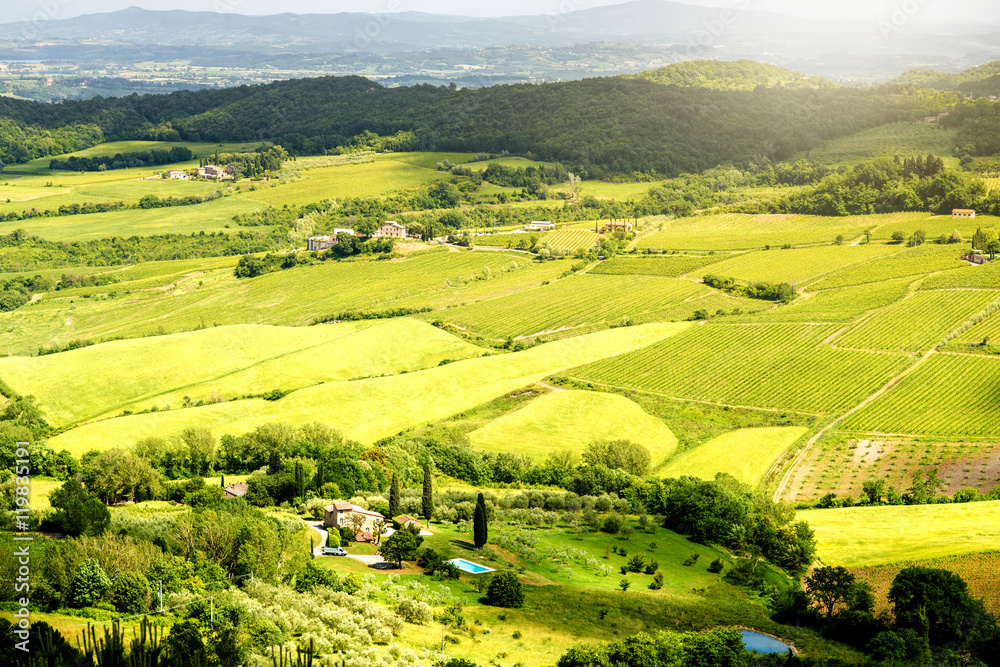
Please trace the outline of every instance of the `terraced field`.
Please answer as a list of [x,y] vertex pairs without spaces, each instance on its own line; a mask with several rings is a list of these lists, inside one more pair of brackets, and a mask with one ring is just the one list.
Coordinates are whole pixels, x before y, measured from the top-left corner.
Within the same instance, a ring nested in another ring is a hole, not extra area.
[[744,483],[754,486],[760,483],[774,461],[808,431],[803,427],[767,427],[742,429],[721,435],[677,457],[659,471],[661,477],[692,476],[710,480],[719,472],[727,473]]
[[615,386],[646,390],[673,397],[735,405],[826,414],[839,412],[858,403],[913,362],[904,356],[831,349],[821,343],[837,331],[837,325],[800,325],[796,324],[742,325],[713,323],[695,327],[674,338],[642,350],[601,361],[571,373],[577,379]]
[[347,437],[366,443],[473,408],[504,394],[537,382],[548,376],[604,357],[617,351],[640,349],[675,334],[690,325],[674,323],[661,323],[615,329],[540,345],[521,352],[470,359],[411,373],[343,382],[330,382],[296,391],[277,401],[254,399],[113,418],[84,425],[50,438],[50,444],[56,451],[66,448],[77,456],[91,449],[103,449],[155,435],[168,436],[195,425],[210,428],[216,435],[246,432],[261,424],[277,421],[300,424],[322,421],[341,430]]
[[937,354],[870,405],[842,423],[843,429],[865,433],[922,434],[949,437],[1000,437],[1000,359],[993,357]]
[[723,255],[675,255],[671,256],[651,255],[643,256],[618,256],[602,262],[589,271],[590,274],[605,275],[645,275],[675,278],[686,274],[708,265],[714,264],[727,258]]
[[825,289],[883,282],[895,278],[923,276],[932,273],[965,267],[969,265],[959,259],[960,249],[955,246],[931,244],[925,244],[915,248],[901,247],[900,252],[888,256],[875,259],[840,270],[811,285],[811,289]]
[[1000,282],[1000,261],[995,261],[982,265],[975,265],[963,262],[958,267],[932,275],[922,282],[920,286],[921,289],[996,289]]
[[622,396],[598,392],[576,391],[554,391],[534,399],[524,407],[503,416],[468,434],[472,445],[479,449],[499,452],[516,451],[540,462],[550,453],[566,450],[580,453],[591,441],[625,439],[645,446],[650,452],[653,466],[657,466],[676,449],[677,439],[662,421],[646,413],[637,404]]
[[999,291],[953,291],[924,291],[915,293],[884,312],[867,320],[834,341],[834,346],[846,348],[921,352],[936,346],[946,334],[954,330],[999,297]]
[[492,300],[440,312],[422,314],[421,318],[432,320],[438,319],[496,338],[529,336],[555,332],[559,330],[618,325],[626,318],[635,323],[689,319],[696,309],[733,311],[736,307],[748,312],[768,307],[764,302],[731,297],[713,291],[697,283],[649,276],[616,276],[584,274],[566,277],[551,284]]

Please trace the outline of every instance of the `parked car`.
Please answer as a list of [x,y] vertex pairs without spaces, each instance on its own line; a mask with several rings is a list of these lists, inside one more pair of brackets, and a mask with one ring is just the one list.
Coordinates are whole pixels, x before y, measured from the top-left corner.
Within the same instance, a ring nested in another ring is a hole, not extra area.
[[346,556],[347,552],[343,548],[338,546],[339,547],[324,547],[320,550],[322,555],[342,556]]

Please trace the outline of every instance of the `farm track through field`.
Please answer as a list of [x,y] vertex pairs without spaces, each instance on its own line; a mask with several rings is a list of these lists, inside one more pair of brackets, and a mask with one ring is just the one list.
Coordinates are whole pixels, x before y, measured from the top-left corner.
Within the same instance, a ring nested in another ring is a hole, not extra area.
[[795,470],[802,462],[811,449],[820,438],[848,418],[868,406],[890,389],[895,386],[904,378],[926,362],[937,352],[935,347],[925,353],[919,360],[893,378],[877,391],[847,412],[834,420],[809,439],[806,445],[796,456],[779,483],[773,497],[776,502],[780,500]]

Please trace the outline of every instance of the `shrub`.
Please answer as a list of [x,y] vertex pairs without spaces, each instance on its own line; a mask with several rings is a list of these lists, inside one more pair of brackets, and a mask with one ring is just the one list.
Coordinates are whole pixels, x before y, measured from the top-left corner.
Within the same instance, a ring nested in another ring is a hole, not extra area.
[[629,558],[626,565],[628,571],[638,573],[643,571],[646,565],[645,560],[645,555],[641,553],[636,553]]
[[664,576],[662,571],[658,571],[654,574],[653,581],[649,584],[648,588],[652,590],[660,590],[663,586],[663,580]]
[[87,607],[97,605],[112,586],[106,574],[96,559],[90,558],[82,563],[72,582],[72,603],[78,607]]
[[623,519],[620,515],[612,514],[605,518],[601,526],[602,531],[613,534],[619,533],[624,523]]
[[405,621],[414,624],[424,625],[430,622],[433,618],[433,614],[429,606],[424,602],[406,598],[398,602],[396,609],[396,613]]
[[695,565],[699,558],[700,554],[694,553],[686,559],[682,564],[689,567]]
[[708,567],[708,571],[712,573],[720,573],[724,568],[724,564],[721,558],[715,558]]
[[151,597],[150,587],[147,578],[140,572],[129,571],[119,575],[110,589],[109,599],[118,611],[131,614],[142,613],[148,609]]
[[487,591],[486,600],[488,604],[495,606],[518,608],[523,606],[524,598],[521,582],[515,573],[507,571],[499,573],[492,578]]

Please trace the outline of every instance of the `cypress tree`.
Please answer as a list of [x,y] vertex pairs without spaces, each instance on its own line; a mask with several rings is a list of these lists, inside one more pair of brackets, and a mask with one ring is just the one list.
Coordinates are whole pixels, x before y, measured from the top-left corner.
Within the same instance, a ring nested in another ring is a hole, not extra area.
[[474,543],[477,549],[482,547],[488,542],[488,533],[487,516],[484,495],[479,492],[474,515]]
[[422,514],[428,524],[428,527],[433,514],[433,494],[430,464],[425,464],[423,470]]
[[389,508],[389,517],[390,519],[394,518],[400,514],[399,500],[400,494],[400,484],[397,473],[393,472],[390,485]]

